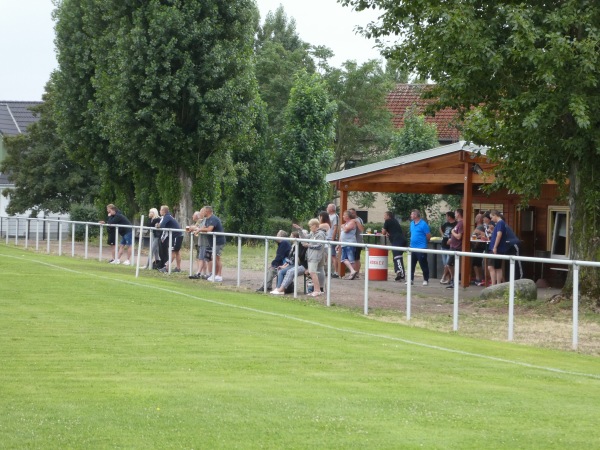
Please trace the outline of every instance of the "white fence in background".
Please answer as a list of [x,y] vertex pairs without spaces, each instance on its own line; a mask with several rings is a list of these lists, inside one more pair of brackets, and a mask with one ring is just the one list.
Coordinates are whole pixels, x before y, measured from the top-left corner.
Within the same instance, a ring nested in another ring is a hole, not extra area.
[[[108,225],[91,222],[83,222],[53,219],[10,217],[0,217],[0,236],[7,244],[21,245],[26,248],[35,246],[35,250],[40,252],[40,247],[44,246],[46,253],[50,253],[53,238],[58,255],[62,255],[65,242],[70,238],[70,256],[75,257],[75,226],[85,226],[84,241],[84,258],[89,259],[89,239],[91,227],[99,227],[99,238],[97,258],[101,261],[103,257],[103,236]],[[579,267],[600,267],[600,262],[529,257],[486,254],[487,259],[502,259],[508,261],[510,277],[509,281],[508,340],[512,342],[514,334],[515,274],[515,262],[520,261],[548,264],[561,264],[573,271],[572,348],[578,349],[579,303]],[[241,286],[242,260],[242,239],[264,241],[265,249],[263,286],[266,286],[270,243],[276,239],[289,241],[295,246],[310,240],[269,236],[228,233],[205,233],[212,236],[214,248],[217,235],[222,235],[237,243],[237,287]],[[460,258],[465,257],[480,258],[481,253],[426,249],[412,249],[408,247],[398,247],[383,245],[343,243],[346,245],[363,248],[365,253],[365,261],[369,261],[369,249],[397,250],[406,251],[408,256],[407,272],[410,271],[413,252],[439,255],[444,254],[452,254],[456,257],[454,279],[459,280]],[[138,232],[133,241],[132,256],[137,254],[132,263],[136,268],[136,277],[139,277],[140,265],[141,249],[143,245],[143,238],[146,233],[150,237],[148,248],[152,248],[153,228],[142,226],[126,226]],[[461,289],[459,283],[455,283],[453,294],[453,332],[458,330],[459,301]],[[367,316],[369,307],[369,271],[365,269],[364,286],[364,303],[363,312]],[[412,286],[408,282],[406,296],[406,320],[411,320]],[[313,243],[321,243],[326,246],[328,254],[328,266],[331,267],[332,247],[342,243],[334,241],[309,241]],[[331,272],[327,270],[326,281],[326,305],[331,306],[330,290],[331,280]],[[190,276],[193,269],[194,239],[190,239]],[[297,272],[295,272],[294,299],[298,296]],[[172,232],[177,231],[186,231],[169,229],[169,248],[172,248]],[[216,261],[213,257],[212,273],[215,273]],[[114,226],[117,244],[119,228]],[[296,267],[298,267],[298,252],[296,251]],[[118,245],[114,245],[114,249],[116,257]],[[152,265],[150,260],[147,266],[151,270]],[[139,222],[144,224],[144,215]],[[169,274],[172,267],[169,263]]]

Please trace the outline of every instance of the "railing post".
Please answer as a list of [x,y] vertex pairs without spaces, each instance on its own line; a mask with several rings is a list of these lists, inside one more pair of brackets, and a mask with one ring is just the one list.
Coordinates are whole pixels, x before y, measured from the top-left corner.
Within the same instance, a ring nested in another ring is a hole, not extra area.
[[39,218],[36,218],[36,251],[39,251]]
[[59,247],[58,250],[58,255],[61,256],[62,256],[62,224],[59,217],[59,220],[57,224],[58,242]]
[[86,222],[85,229],[84,248],[84,259],[87,259],[88,257],[88,252],[89,232],[89,226]]
[[51,230],[51,222],[48,222],[46,218],[44,219],[44,223],[46,226],[47,231],[46,234],[46,240],[47,254],[50,254],[50,250]]
[[29,227],[30,219],[28,218],[24,219],[26,220],[25,225],[26,223],[25,234],[25,243],[24,248],[26,249],[28,248],[29,232]]
[[71,249],[71,256],[74,257],[75,255],[75,239],[76,227],[75,223],[72,223],[72,230]]
[[[455,255],[454,275],[453,304],[453,331],[458,331],[458,323],[459,301],[460,277],[460,255]],[[434,258],[438,256],[434,254]]]
[[238,245],[237,252],[238,250],[237,259],[237,287],[239,288],[241,284],[241,270],[242,250],[242,240],[241,236],[238,236]]
[[331,244],[327,244],[327,249],[328,253],[327,258],[327,276],[326,299],[326,306],[329,307],[331,306],[331,271],[334,270],[332,263],[332,248]]
[[[143,231],[144,215],[142,215],[140,221],[139,242],[138,249],[138,253],[136,263],[136,278],[139,277],[139,269],[141,254],[141,250],[143,239]],[[134,240],[134,230],[132,227],[132,244]],[[133,249],[132,251],[132,257],[133,255]]]
[[408,264],[408,275],[406,275],[407,285],[406,283],[407,288],[406,305],[406,316],[408,322],[411,318],[411,301],[412,281],[411,276],[412,278],[412,258],[413,256],[411,251],[408,251],[407,266]]
[[265,248],[264,261],[263,282],[263,292],[266,293],[267,291],[267,281],[268,261],[269,242],[268,238],[265,238]]
[[572,311],[573,319],[573,325],[572,348],[577,351],[578,346],[578,321],[579,299],[579,264],[573,264],[573,306],[572,304],[573,312]]
[[515,289],[514,277],[515,275],[515,261],[513,257],[510,258],[509,283],[509,313],[508,336],[508,340],[513,342],[514,330],[514,311]]
[[20,220],[17,216],[16,220],[15,235],[15,246],[19,245],[18,244],[18,234],[20,226]]
[[104,227],[101,223],[99,226],[99,253],[98,260],[101,261],[102,261],[102,257],[103,241],[103,231]]
[[365,275],[364,298],[364,311],[363,311],[365,315],[368,315],[368,310],[369,276],[369,248],[367,245],[365,248],[365,263],[366,261],[365,268]]

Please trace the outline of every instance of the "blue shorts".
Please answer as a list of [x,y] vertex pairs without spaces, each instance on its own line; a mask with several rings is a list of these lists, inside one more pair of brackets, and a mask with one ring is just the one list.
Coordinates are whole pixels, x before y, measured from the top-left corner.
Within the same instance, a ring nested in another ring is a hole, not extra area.
[[123,235],[121,239],[120,244],[124,246],[131,246],[132,242],[132,233],[130,230],[127,234]]
[[346,260],[348,260],[352,264],[355,260],[355,248],[350,246],[345,246],[343,247],[342,248],[342,255],[341,260],[342,262]]

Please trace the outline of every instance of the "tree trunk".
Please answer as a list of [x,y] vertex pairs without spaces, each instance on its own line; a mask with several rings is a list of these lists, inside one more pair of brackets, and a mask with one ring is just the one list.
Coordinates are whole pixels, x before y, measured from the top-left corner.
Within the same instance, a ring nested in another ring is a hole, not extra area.
[[[600,175],[600,164],[593,160],[583,165],[575,160],[571,163],[569,179],[569,196],[570,218],[569,228],[570,244],[570,257],[575,260],[600,261],[600,239],[599,234],[600,216],[599,193],[597,189],[598,182],[594,179]],[[579,280],[580,293],[583,299],[587,299],[589,303],[593,303],[600,307],[600,268],[580,267]],[[572,272],[571,270],[565,288],[566,294],[570,294],[572,290]]]
[[[191,177],[184,169],[180,168],[178,174],[181,187],[181,196],[179,204],[179,208],[178,221],[181,227],[184,228],[191,223],[194,210],[192,199],[192,186],[193,182]],[[189,235],[184,235],[184,245],[189,245]]]

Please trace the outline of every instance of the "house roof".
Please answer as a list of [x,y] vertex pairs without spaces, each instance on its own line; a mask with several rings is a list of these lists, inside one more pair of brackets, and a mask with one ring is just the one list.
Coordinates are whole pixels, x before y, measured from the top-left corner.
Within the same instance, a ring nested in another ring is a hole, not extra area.
[[[421,95],[425,89],[431,88],[431,85],[421,84],[398,84],[394,90],[388,94],[387,101],[387,106],[393,115],[393,123],[396,128],[401,128],[404,124],[404,116],[407,110],[415,106],[418,113],[424,113],[425,107],[433,101],[421,99]],[[460,139],[460,131],[452,124],[456,121],[457,111],[448,108],[435,112],[435,116],[425,116],[426,123],[435,124],[438,132],[438,137],[439,141],[456,142]]]
[[432,193],[449,194],[459,192],[463,187],[465,176],[465,164],[469,165],[471,171],[476,163],[486,174],[472,173],[472,183],[478,185],[491,181],[493,177],[488,171],[495,165],[486,158],[487,148],[468,144],[464,141],[455,143],[359,167],[328,174],[326,178],[327,183],[335,183],[338,189],[346,191],[381,192]]
[[25,133],[28,126],[33,123],[38,121],[39,117],[33,113],[29,108],[42,104],[42,102],[10,101],[0,101],[0,134],[8,136],[13,136]]

